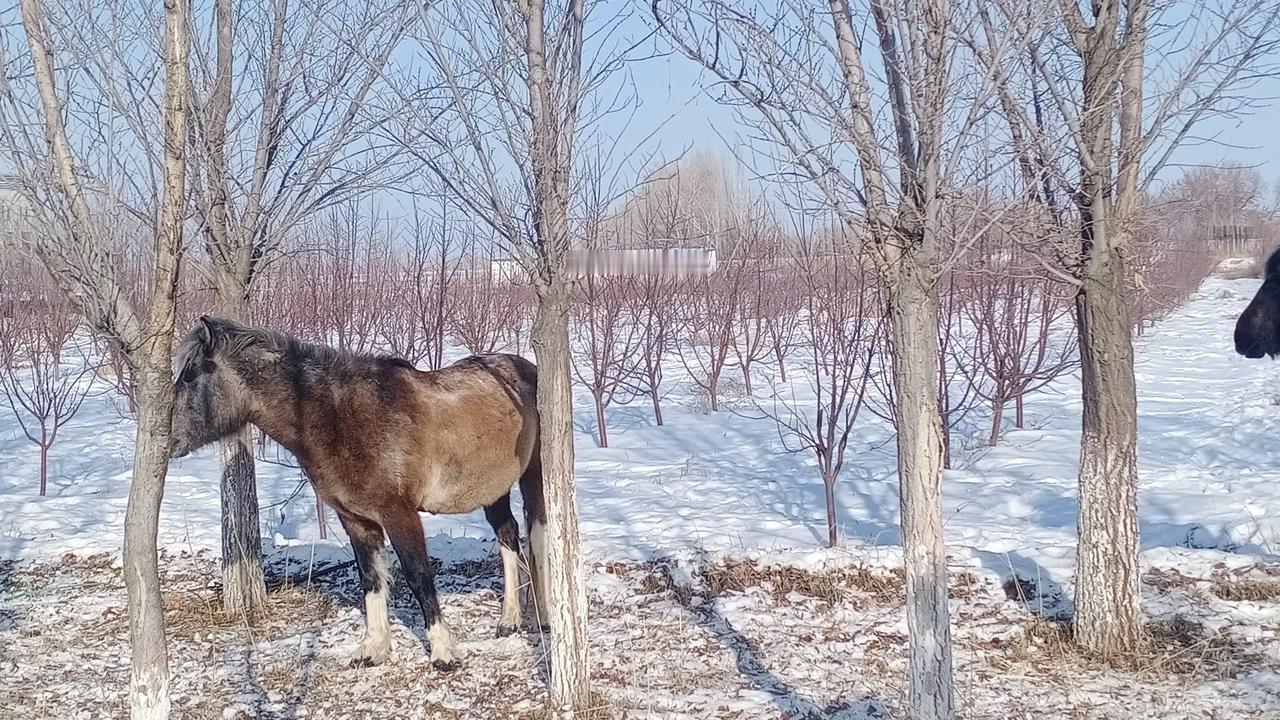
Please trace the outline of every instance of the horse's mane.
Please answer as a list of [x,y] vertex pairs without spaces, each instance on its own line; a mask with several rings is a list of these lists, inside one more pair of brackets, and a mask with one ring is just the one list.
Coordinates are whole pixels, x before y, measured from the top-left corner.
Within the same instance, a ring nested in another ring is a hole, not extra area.
[[175,352],[175,368],[177,376],[195,363],[199,363],[219,352],[233,357],[247,354],[254,351],[264,354],[273,355],[315,368],[335,369],[339,368],[354,369],[361,366],[399,365],[412,368],[408,361],[394,356],[357,353],[343,351],[324,345],[306,342],[282,332],[246,325],[229,319],[205,316],[200,322],[184,339]]

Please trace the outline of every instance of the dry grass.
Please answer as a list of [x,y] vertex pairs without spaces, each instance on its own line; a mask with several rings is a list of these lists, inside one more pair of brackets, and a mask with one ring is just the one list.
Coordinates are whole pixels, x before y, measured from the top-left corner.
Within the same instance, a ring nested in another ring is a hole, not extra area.
[[220,631],[248,632],[257,640],[275,639],[296,633],[298,627],[336,616],[334,599],[313,586],[289,584],[276,587],[267,593],[267,608],[251,625],[238,615],[229,613],[223,607],[219,592],[215,589],[199,590],[178,590],[165,593],[165,620],[167,630],[176,637],[197,637]]
[[787,603],[792,593],[813,598],[831,604],[837,604],[853,593],[864,604],[892,606],[901,604],[905,595],[903,570],[897,569],[872,569],[863,567],[819,572],[788,566],[763,566],[751,560],[728,559],[703,567],[699,574],[710,595],[714,597],[729,593],[740,593],[755,587],[767,588],[777,604]]
[[1132,658],[1122,658],[1131,662],[1134,669],[1140,672],[1165,672],[1199,679],[1218,680],[1233,678],[1245,670],[1259,665],[1263,660],[1262,656],[1224,629],[1212,630],[1181,616],[1176,616],[1172,619],[1150,623],[1145,628],[1147,636],[1144,649]]
[[1048,678],[1067,672],[1104,672],[1118,670],[1142,676],[1173,675],[1196,680],[1221,680],[1235,677],[1263,662],[1263,656],[1225,630],[1210,630],[1203,625],[1181,616],[1149,623],[1144,627],[1145,635],[1137,652],[1100,656],[1089,652],[1075,643],[1069,623],[1033,616],[1020,625],[1022,633],[1011,641],[994,638],[978,646],[985,651],[994,651],[992,661],[1001,654],[1010,664],[994,663],[1011,669],[1014,663],[1031,665]]
[[1212,594],[1223,600],[1235,602],[1245,601],[1262,603],[1280,601],[1280,566],[1259,564],[1228,572],[1218,572],[1214,574],[1209,589]]
[[1169,568],[1158,568],[1152,567],[1142,577],[1142,582],[1147,585],[1166,592],[1172,589],[1188,589],[1194,586],[1195,579],[1185,575],[1175,569]]

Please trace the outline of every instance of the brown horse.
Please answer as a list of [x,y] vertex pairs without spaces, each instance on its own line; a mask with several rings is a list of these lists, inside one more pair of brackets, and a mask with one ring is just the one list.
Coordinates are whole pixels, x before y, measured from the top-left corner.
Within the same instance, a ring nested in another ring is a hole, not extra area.
[[1270,255],[1265,265],[1263,281],[1254,298],[1238,319],[1234,335],[1235,349],[1240,354],[1254,359],[1269,355],[1274,358],[1280,354],[1280,249]]
[[390,539],[423,614],[434,666],[450,670],[457,666],[451,634],[441,615],[419,513],[465,513],[483,507],[500,543],[504,574],[504,596],[498,636],[513,633],[520,624],[519,575],[519,530],[510,505],[511,487],[519,481],[529,530],[534,603],[541,622],[544,605],[544,515],[536,404],[537,367],[519,356],[498,354],[473,356],[438,371],[422,372],[400,358],[345,353],[225,319],[205,317],[179,346],[171,455],[177,458],[253,424],[295,456],[321,498],[335,510],[353,546],[365,596],[366,633],[354,663],[375,664],[388,660],[390,649],[384,533]]

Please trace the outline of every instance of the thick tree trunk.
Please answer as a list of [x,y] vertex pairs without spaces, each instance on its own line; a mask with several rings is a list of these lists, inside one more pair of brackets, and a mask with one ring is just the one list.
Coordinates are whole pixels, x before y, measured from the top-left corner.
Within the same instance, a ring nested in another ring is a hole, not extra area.
[[130,689],[130,717],[134,720],[159,720],[168,717],[170,708],[169,679],[162,599],[158,570],[157,544],[158,520],[169,456],[168,452],[173,388],[167,364],[159,368],[151,367],[137,371],[138,417],[133,473],[125,519],[125,532],[123,548],[123,569],[129,608],[129,631],[132,665]]
[[910,674],[909,705],[914,720],[949,720],[954,717],[954,697],[945,558],[940,490],[943,455],[942,427],[937,389],[938,373],[937,294],[924,270],[910,257],[903,257],[891,268],[887,291],[892,339],[893,378],[897,410],[897,444],[901,499],[901,517],[907,586],[907,616],[910,640]]
[[588,665],[587,600],[582,575],[582,561],[575,490],[572,403],[568,325],[570,296],[567,289],[553,281],[552,287],[544,289],[537,311],[532,340],[538,367],[538,386],[537,401],[540,418],[540,446],[547,520],[546,566],[551,632],[551,695],[554,711],[569,716],[590,706]]
[[1074,627],[1076,640],[1088,650],[1104,655],[1133,651],[1139,644],[1141,629],[1139,598],[1139,551],[1136,512],[1136,398],[1130,318],[1124,264],[1119,256],[1101,253],[1097,243],[1086,266],[1076,304],[1081,364],[1083,410],[1078,525],[1079,534]]
[[[260,528],[260,512],[257,494],[252,430],[247,426],[236,434],[218,442],[221,471],[220,486],[222,549],[222,596],[224,611],[251,622],[266,609],[266,596]],[[218,287],[220,312],[229,318],[244,322],[249,320],[248,291],[244,284],[229,275],[233,268],[218,268],[219,281]]]
[[221,497],[223,605],[227,613],[251,622],[266,608],[266,594],[259,524],[259,507],[256,488],[252,432],[248,426],[238,433],[218,443],[221,465]]

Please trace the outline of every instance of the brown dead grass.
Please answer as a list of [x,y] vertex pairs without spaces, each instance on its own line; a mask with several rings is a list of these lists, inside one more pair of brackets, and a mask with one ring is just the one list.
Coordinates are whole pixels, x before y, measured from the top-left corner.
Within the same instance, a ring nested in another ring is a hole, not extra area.
[[1174,589],[1189,589],[1195,585],[1195,579],[1185,575],[1175,569],[1169,568],[1158,568],[1152,567],[1141,577],[1144,584],[1165,592]]
[[1174,675],[1196,680],[1220,680],[1232,678],[1264,661],[1263,656],[1225,630],[1212,630],[1183,616],[1147,623],[1141,647],[1135,652],[1102,657],[1088,652],[1075,643],[1069,624],[1034,616],[1021,624],[1022,634],[1011,641],[994,638],[981,645],[980,649],[991,652],[992,664],[1005,665],[996,659],[1001,653],[1006,660],[1031,665],[1048,678],[1065,672],[1119,670],[1140,675]]
[[337,613],[334,600],[313,586],[292,584],[277,587],[268,592],[266,610],[250,625],[238,615],[226,612],[216,589],[200,590],[178,590],[165,593],[165,618],[167,630],[177,638],[190,638],[216,631],[249,631],[256,639],[274,639],[294,634],[299,625],[334,617]]
[[1237,602],[1243,601],[1256,602],[1271,602],[1280,601],[1280,572],[1272,567],[1254,566],[1230,573],[1216,573],[1209,588],[1211,593],[1222,600]]
[[728,559],[704,567],[699,574],[711,596],[744,592],[751,588],[760,587],[768,589],[774,601],[780,604],[789,603],[789,598],[793,593],[813,598],[831,604],[839,603],[852,594],[861,602],[887,606],[901,604],[904,596],[904,573],[899,569],[872,569],[863,567],[819,572],[788,566],[763,566],[751,560]]

